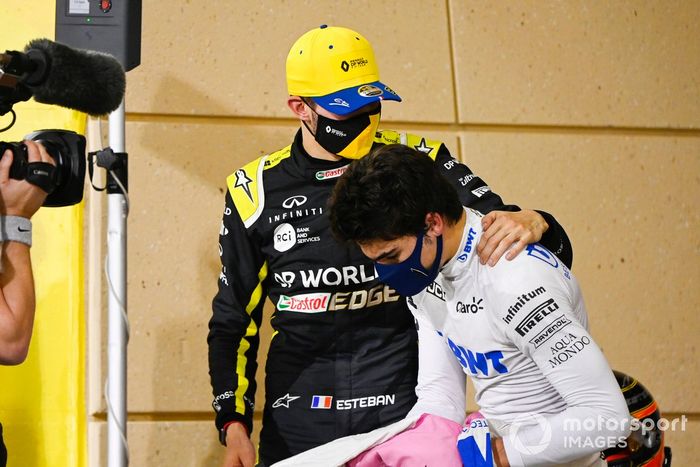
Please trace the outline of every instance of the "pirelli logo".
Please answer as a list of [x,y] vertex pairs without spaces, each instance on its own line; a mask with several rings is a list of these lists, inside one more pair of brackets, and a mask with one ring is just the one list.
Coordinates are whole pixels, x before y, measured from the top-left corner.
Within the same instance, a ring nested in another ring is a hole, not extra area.
[[538,306],[523,319],[515,328],[519,335],[524,337],[529,331],[535,327],[547,316],[559,309],[558,305],[554,300],[550,298]]

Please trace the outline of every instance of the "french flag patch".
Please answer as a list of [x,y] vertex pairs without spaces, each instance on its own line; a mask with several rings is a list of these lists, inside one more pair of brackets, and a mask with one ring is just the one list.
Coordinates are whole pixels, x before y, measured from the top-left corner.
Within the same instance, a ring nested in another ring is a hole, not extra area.
[[318,395],[313,395],[312,398],[311,409],[331,409],[332,405],[333,396]]

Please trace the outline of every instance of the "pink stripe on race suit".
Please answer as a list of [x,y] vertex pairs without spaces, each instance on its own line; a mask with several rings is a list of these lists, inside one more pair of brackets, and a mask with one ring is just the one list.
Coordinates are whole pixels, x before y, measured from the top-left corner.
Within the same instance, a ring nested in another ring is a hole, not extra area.
[[456,443],[462,426],[455,422],[435,415],[423,414],[417,421],[415,426],[400,433],[389,440],[377,446],[366,451],[347,463],[348,467],[382,467],[386,466],[405,467],[420,465],[422,466],[461,467],[462,464]]

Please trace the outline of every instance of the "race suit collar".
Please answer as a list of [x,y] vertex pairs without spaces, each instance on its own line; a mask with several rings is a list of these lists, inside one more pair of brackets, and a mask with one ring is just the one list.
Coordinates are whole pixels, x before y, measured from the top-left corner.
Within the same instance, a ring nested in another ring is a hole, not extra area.
[[440,272],[449,282],[461,275],[461,272],[468,268],[473,261],[478,261],[478,257],[476,249],[479,239],[482,233],[481,220],[481,216],[470,209],[464,208],[466,212],[466,220],[458,250],[455,254],[443,267]]
[[292,159],[296,168],[299,170],[299,175],[306,179],[317,182],[327,182],[329,181],[336,182],[338,177],[344,172],[344,169],[353,161],[346,159],[342,159],[338,161],[330,161],[313,157],[305,150],[303,146],[301,128],[296,134],[291,149]]

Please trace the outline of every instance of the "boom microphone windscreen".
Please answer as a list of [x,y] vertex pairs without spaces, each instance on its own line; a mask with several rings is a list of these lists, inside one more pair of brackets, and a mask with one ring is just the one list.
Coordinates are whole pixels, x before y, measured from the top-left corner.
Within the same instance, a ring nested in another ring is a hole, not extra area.
[[[42,56],[45,61],[43,76],[39,76],[35,73],[27,77],[23,84],[32,91],[34,98],[38,102],[66,107],[81,111],[91,115],[106,115],[117,109],[123,100],[126,85],[125,72],[117,59],[108,54],[93,51],[76,49],[45,39],[34,39],[25,48],[25,54],[36,61],[40,61]],[[38,71],[43,68],[39,64]]]

